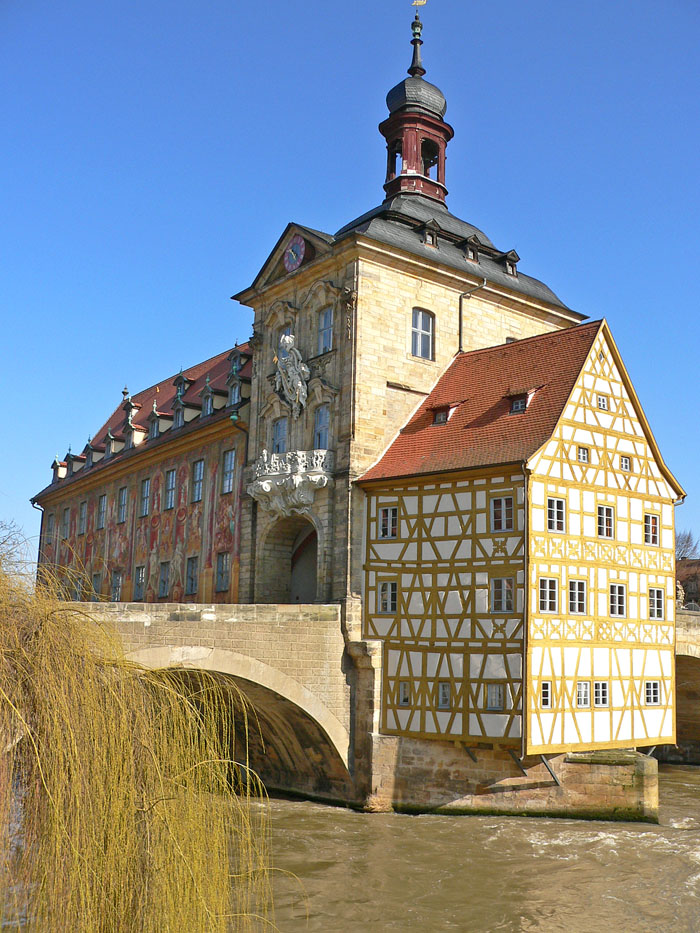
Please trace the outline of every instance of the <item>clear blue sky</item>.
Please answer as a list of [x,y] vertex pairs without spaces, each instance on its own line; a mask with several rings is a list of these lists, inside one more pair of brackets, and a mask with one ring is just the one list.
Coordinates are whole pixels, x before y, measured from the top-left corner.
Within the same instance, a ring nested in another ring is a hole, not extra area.
[[[0,7],[0,121],[4,132],[0,156],[0,302],[4,350],[0,379],[4,406],[0,466],[0,519],[15,519],[30,537],[38,533],[39,517],[27,500],[49,482],[53,455],[79,450],[118,402],[125,382],[133,392],[248,337],[251,316],[228,297],[250,283],[289,219],[331,232],[381,201],[385,155],[377,125],[386,115],[384,96],[404,75],[410,60],[410,0],[376,0],[243,3],[230,0],[2,0]],[[667,462],[689,493],[677,522],[700,533],[700,499],[698,426],[700,146],[698,50],[700,11],[696,0],[595,0],[591,2],[430,0],[422,9],[427,77],[444,91],[456,135],[447,152],[451,212],[479,226],[503,249],[517,248],[522,270],[546,281],[568,305],[594,318],[607,316]]]

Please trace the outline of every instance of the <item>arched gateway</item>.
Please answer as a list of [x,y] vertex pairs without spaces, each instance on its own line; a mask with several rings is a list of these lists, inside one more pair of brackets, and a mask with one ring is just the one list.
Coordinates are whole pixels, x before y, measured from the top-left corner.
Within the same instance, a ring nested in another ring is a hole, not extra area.
[[270,526],[262,537],[258,552],[256,580],[256,603],[313,603],[319,601],[319,585],[321,574],[319,570],[319,535],[316,527],[307,517],[297,515],[281,519]]

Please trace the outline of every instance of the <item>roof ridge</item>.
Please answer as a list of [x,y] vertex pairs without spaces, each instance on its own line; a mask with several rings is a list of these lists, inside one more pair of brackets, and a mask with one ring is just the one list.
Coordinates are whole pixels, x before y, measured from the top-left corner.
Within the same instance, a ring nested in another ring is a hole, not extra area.
[[[187,376],[187,373],[194,369],[211,363],[230,353],[235,349],[240,349],[248,344],[247,340],[245,343],[236,345],[227,350],[222,351],[205,360],[195,363],[188,367],[183,367],[180,372],[173,374],[172,381],[179,375]],[[135,397],[151,391],[164,383],[169,381],[169,377],[165,377],[147,388],[139,390],[131,395],[132,400]]]
[[495,350],[536,341],[547,338],[557,337],[591,327],[598,327],[603,323],[604,317],[595,321],[588,321],[568,327],[542,333],[522,338],[517,338],[513,341],[475,349],[459,351],[453,359],[453,363],[464,357],[491,352]]

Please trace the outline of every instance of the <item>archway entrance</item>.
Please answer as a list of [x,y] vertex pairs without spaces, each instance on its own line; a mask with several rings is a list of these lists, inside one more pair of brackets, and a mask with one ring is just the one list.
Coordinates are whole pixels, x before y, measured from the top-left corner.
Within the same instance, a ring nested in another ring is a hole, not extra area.
[[258,565],[256,571],[256,590],[255,601],[261,603],[312,603],[318,600],[318,541],[316,529],[309,520],[301,516],[293,516],[280,521],[268,529],[258,553]]

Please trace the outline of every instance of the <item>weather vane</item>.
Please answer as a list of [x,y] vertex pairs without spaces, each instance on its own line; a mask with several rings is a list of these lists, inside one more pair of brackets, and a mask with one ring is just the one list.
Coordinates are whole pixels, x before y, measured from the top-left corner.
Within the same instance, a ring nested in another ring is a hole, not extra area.
[[412,5],[417,7],[425,5],[427,2],[427,0],[413,0]]

